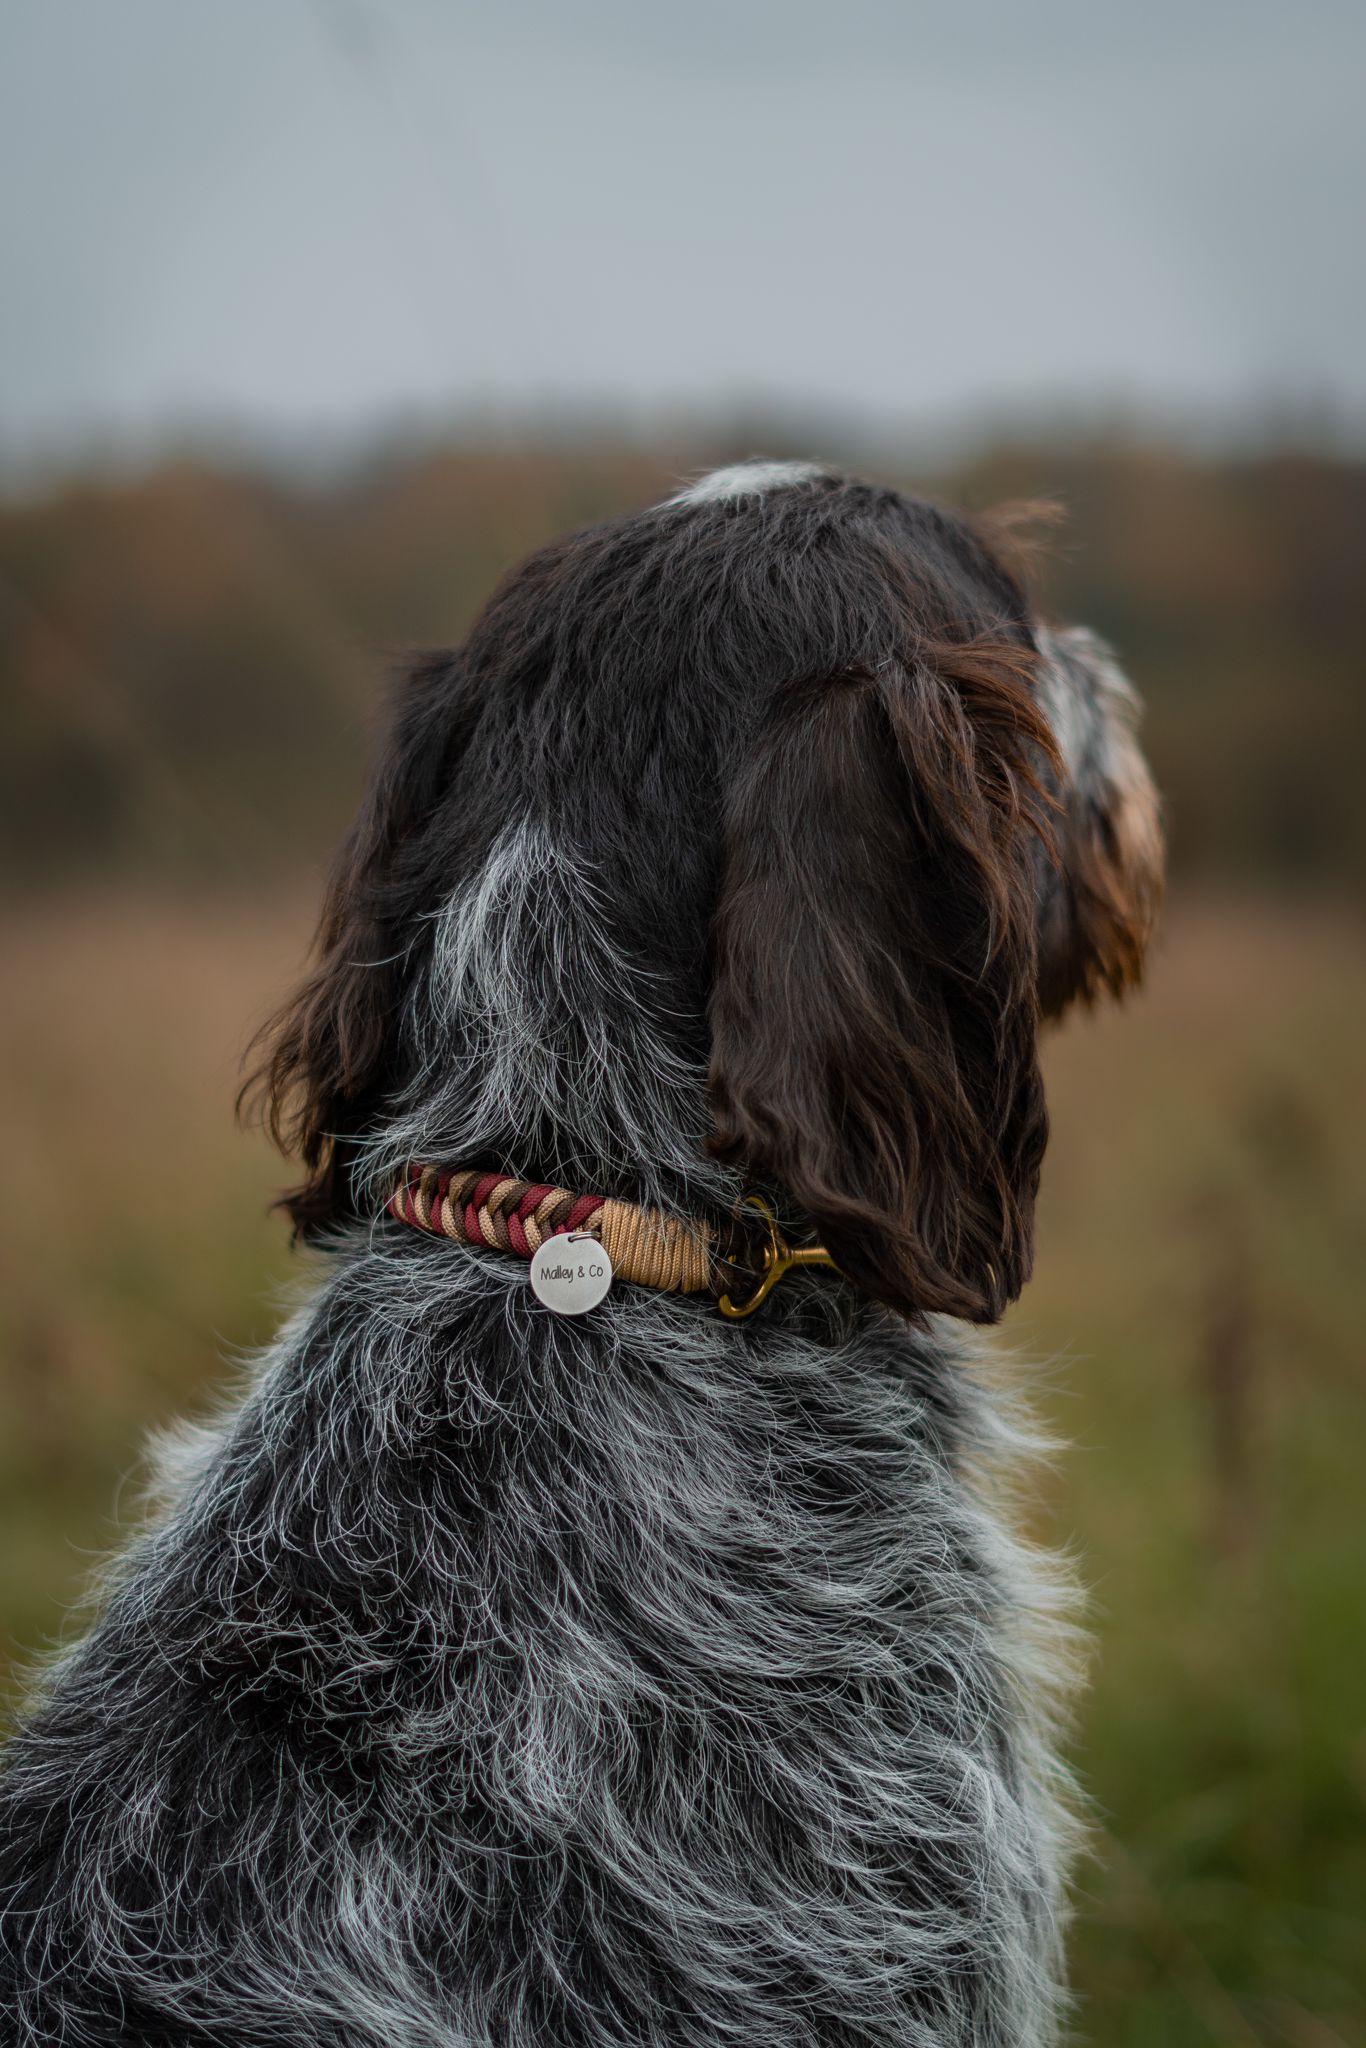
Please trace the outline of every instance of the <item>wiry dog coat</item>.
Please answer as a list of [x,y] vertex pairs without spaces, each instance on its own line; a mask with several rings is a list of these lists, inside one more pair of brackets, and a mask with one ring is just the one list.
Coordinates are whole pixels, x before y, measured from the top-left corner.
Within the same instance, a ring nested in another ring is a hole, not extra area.
[[[266,1080],[310,1175],[292,1201],[300,1229],[330,1246],[325,1280],[220,1424],[180,1434],[164,1461],[164,1509],[117,1566],[92,1632],[54,1668],[9,1752],[0,1810],[0,2005],[13,2043],[454,2048],[933,2048],[1051,2041],[1057,2021],[1064,1815],[1047,1731],[1059,1582],[990,1507],[982,1470],[1020,1447],[1009,1412],[978,1367],[966,1323],[994,1321],[1025,1279],[1045,1119],[1034,1044],[1039,1015],[1136,973],[1158,885],[1159,835],[1122,683],[1094,641],[1040,628],[1012,576],[964,519],[824,471],[770,467],[712,477],[677,500],[546,549],[503,584],[464,647],[412,672],[324,912],[318,968],[279,1027]],[[789,1279],[753,1323],[727,1324],[707,1302],[621,1286],[581,1321],[547,1313],[512,1260],[424,1238],[381,1214],[409,1160],[488,1168],[721,1220],[748,1183],[829,1244],[845,1275]]]

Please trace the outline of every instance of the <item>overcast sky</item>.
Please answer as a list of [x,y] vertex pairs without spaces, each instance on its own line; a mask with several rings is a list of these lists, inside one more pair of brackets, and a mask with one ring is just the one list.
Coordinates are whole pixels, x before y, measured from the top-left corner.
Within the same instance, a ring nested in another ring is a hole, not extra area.
[[1083,412],[1119,405],[1200,420],[1266,401],[1312,403],[1365,419],[1366,9],[1356,0],[1042,0],[668,0],[9,0],[0,29],[0,456],[239,422],[263,432],[359,432],[396,416],[476,409],[814,406],[943,425],[1032,405]]

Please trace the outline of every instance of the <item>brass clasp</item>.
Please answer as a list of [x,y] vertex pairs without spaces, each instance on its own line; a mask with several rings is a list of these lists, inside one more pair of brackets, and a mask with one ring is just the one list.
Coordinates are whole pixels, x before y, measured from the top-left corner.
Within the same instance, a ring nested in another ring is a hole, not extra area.
[[717,1305],[720,1313],[728,1319],[737,1320],[747,1318],[760,1307],[787,1273],[796,1267],[826,1267],[837,1271],[836,1262],[822,1246],[791,1247],[782,1236],[770,1207],[761,1196],[751,1193],[742,1197],[737,1209],[747,1206],[756,1210],[763,1218],[767,1232],[767,1242],[762,1246],[761,1263],[755,1275],[757,1284],[752,1295],[742,1303],[735,1304],[728,1293],[720,1297]]

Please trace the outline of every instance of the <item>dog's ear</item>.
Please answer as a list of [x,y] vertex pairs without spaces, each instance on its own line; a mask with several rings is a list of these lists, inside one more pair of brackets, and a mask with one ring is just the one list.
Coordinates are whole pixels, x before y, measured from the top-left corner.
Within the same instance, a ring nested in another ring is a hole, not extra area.
[[711,1089],[718,1155],[781,1190],[806,1212],[840,1267],[873,1297],[912,1316],[941,1310],[979,1323],[998,1319],[1030,1273],[1035,1195],[1048,1126],[1036,1053],[1035,881],[1049,822],[1039,772],[1056,754],[1033,688],[1032,655],[1016,645],[978,642],[929,650],[906,662],[783,686],[731,790],[716,934]]
[[1038,629],[1042,662],[1041,680],[1054,729],[1061,737],[1066,779],[1056,837],[1059,858],[1041,907],[1039,978],[1044,1015],[1056,1016],[1075,1000],[1090,1004],[1103,994],[1119,997],[1139,982],[1163,896],[1165,852],[1160,803],[1137,737],[1140,703],[1107,644],[1084,628]]
[[262,1056],[242,1091],[240,1107],[259,1106],[276,1144],[299,1157],[309,1177],[282,1199],[300,1238],[314,1238],[355,1212],[351,1172],[357,1138],[401,1081],[401,1022],[440,851],[432,828],[477,715],[458,652],[423,655],[400,675],[364,801],[331,872],[314,946],[314,965],[298,991],[254,1041]]

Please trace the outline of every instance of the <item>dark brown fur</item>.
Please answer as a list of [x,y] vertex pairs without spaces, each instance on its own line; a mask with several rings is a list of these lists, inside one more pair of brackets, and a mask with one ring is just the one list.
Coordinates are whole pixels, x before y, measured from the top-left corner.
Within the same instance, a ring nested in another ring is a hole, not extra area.
[[792,686],[759,738],[728,806],[726,867],[718,913],[711,1092],[721,1156],[778,1185],[807,1213],[845,1272],[877,1299],[912,1313],[943,1311],[977,1322],[996,1320],[1029,1276],[1034,1206],[1048,1123],[1036,1052],[1035,911],[1031,839],[1047,844],[1049,828],[1039,769],[1054,760],[1051,736],[1031,689],[1032,658],[1017,645],[969,642],[923,649],[915,663]]

